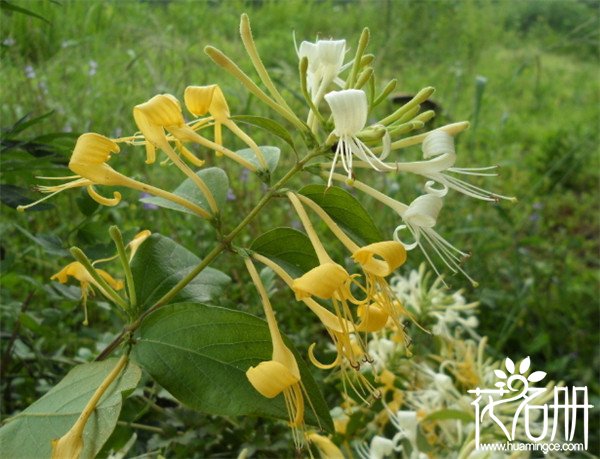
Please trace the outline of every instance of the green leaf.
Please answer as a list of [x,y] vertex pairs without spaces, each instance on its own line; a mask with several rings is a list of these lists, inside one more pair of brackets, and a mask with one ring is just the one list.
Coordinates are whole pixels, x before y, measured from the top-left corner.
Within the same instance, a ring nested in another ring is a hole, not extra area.
[[0,0],[0,9],[3,10],[15,12],[34,17],[43,21],[50,25],[50,23],[48,20],[42,16],[32,11],[22,7],[12,4],[5,0]]
[[[201,259],[171,239],[155,233],[143,242],[132,261],[131,265],[139,308],[145,308],[150,307],[199,264]],[[207,302],[215,299],[221,294],[224,287],[230,282],[230,278],[225,274],[215,269],[207,267],[179,292],[173,301],[183,301],[192,300],[200,302]]]
[[[116,364],[117,359],[109,359],[104,361],[84,364],[75,367],[50,391],[19,414],[8,421],[0,430],[0,442],[2,446],[2,456],[13,458],[49,458],[51,454],[51,441],[64,435],[73,425],[96,390]],[[135,389],[141,377],[141,369],[130,361],[123,373],[114,381],[103,396],[87,423],[84,432],[84,447],[81,458],[94,458],[115,427],[121,410],[123,397]]]
[[328,188],[324,185],[312,184],[302,188],[299,193],[311,199],[324,209],[327,214],[347,232],[360,245],[382,241],[383,237],[380,231],[369,214],[356,198],[342,188],[334,186]]
[[[267,163],[268,167],[268,172],[272,174],[277,167],[280,156],[280,150],[278,147],[270,146],[259,146],[259,148],[263,154]],[[259,162],[253,150],[249,148],[236,151],[238,155],[247,160],[256,166],[258,170],[263,169]]]
[[295,151],[295,146],[292,138],[287,129],[277,122],[268,118],[258,116],[246,115],[239,115],[231,117],[233,120],[264,129],[270,132],[283,140],[291,146]]
[[[191,303],[169,304],[150,314],[143,322],[139,334],[139,339],[133,350],[133,357],[153,378],[181,402],[192,408],[209,414],[230,416],[245,415],[266,416],[288,420],[283,395],[268,399],[259,394],[247,380],[245,373],[249,367],[272,358],[272,346],[269,331],[266,322],[252,315],[223,308]],[[295,354],[300,370],[303,384],[319,419],[315,419],[309,404],[306,400],[306,422],[311,425],[321,424],[323,428],[333,431],[332,421],[326,404],[306,365],[286,338],[286,344]]]
[[54,114],[54,109],[37,117],[30,119],[31,113],[25,115],[17,121],[14,125],[9,128],[3,133],[3,137],[8,137],[14,135],[27,129],[30,127],[40,123],[40,122]]
[[[35,201],[28,197],[29,191],[26,189],[18,186],[7,184],[0,184],[0,202],[12,208],[16,208],[20,205],[26,205]],[[28,211],[38,211],[47,210],[54,207],[53,205],[46,202],[43,202],[28,209]]]
[[432,413],[425,417],[421,422],[425,421],[442,420],[459,420],[463,422],[473,422],[474,418],[473,414],[465,411],[450,409],[444,409]]
[[92,199],[89,194],[85,189],[81,189],[79,196],[76,199],[77,206],[83,215],[87,217],[91,216],[98,208],[100,206],[98,202]]
[[281,227],[270,230],[256,238],[250,247],[250,249],[274,261],[287,271],[293,277],[298,277],[320,264],[315,251],[308,237],[303,233],[294,229],[285,227]]
[[[212,193],[219,209],[224,208],[227,198],[227,192],[229,188],[229,180],[224,170],[216,167],[199,170],[197,174],[205,183]],[[213,213],[204,195],[192,181],[188,178],[181,183],[173,192],[174,194],[184,198],[198,205],[209,213]],[[166,199],[153,196],[140,199],[144,203],[154,204],[161,207],[196,215],[194,212],[180,205]]]
[[14,226],[23,234],[32,241],[39,245],[44,249],[46,253],[62,257],[69,256],[69,252],[65,249],[63,247],[61,239],[57,236],[53,234],[40,234],[34,235],[18,225]]

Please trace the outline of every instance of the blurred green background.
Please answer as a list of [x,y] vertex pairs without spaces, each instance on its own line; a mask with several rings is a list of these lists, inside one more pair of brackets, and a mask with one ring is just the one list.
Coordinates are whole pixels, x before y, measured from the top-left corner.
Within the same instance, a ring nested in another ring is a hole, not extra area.
[[[600,2],[595,0],[547,1],[259,1],[141,1],[13,1],[0,4],[2,168],[1,275],[3,418],[24,408],[56,383],[73,363],[91,360],[121,326],[102,303],[90,307],[92,327],[83,328],[78,289],[49,283],[49,277],[70,261],[67,248],[77,244],[92,256],[105,253],[109,244],[108,227],[114,223],[130,234],[143,227],[167,235],[201,255],[211,246],[212,230],[181,215],[142,208],[135,192],[124,191],[125,201],[115,209],[98,208],[79,190],[57,196],[47,209],[20,214],[10,207],[36,196],[34,175],[70,175],[65,167],[77,134],[91,130],[113,137],[135,132],[131,108],[158,93],[169,92],[181,98],[186,85],[221,84],[233,113],[272,115],[202,53],[206,43],[219,47],[250,72],[238,34],[239,14],[249,13],[257,45],[267,66],[286,98],[301,110],[292,30],[298,41],[319,37],[346,38],[352,50],[364,25],[373,32],[369,51],[376,55],[376,83],[380,88],[391,78],[398,78],[397,92],[409,95],[430,84],[438,90],[432,97],[441,109],[434,125],[470,119],[472,128],[458,137],[458,167],[500,165],[500,177],[477,183],[498,193],[517,196],[519,203],[487,204],[451,192],[435,228],[456,246],[473,252],[465,267],[481,284],[474,290],[458,275],[449,279],[453,289],[464,285],[468,299],[480,301],[480,333],[487,336],[494,357],[532,358],[533,366],[570,385],[587,385],[598,407],[599,329],[599,157],[600,97],[599,58]],[[282,438],[286,427],[256,420],[243,440],[227,434],[243,427],[241,420],[217,420],[183,410],[173,410],[169,422],[205,433],[204,454],[233,454],[242,442],[261,443],[273,454],[288,444]],[[233,193],[224,219],[232,224],[260,198],[262,187],[235,167],[228,168]],[[223,304],[259,314],[259,305],[236,258],[223,256],[215,265],[239,281]],[[146,167],[141,149],[118,170],[170,189],[182,179],[169,168]],[[289,224],[287,207],[272,204],[242,239],[247,242],[270,227]],[[310,341],[310,323],[290,309],[281,312],[285,331],[304,349]],[[422,180],[382,178],[379,186],[406,203],[418,195]],[[389,235],[397,225],[396,216],[371,204],[374,218]],[[284,164],[292,164],[292,153],[263,132],[252,132],[259,142],[282,146]],[[412,254],[402,273],[418,266],[423,257]],[[283,290],[275,295],[283,305],[292,298]],[[397,158],[416,158],[416,150],[397,153]],[[380,115],[395,108],[391,101],[377,110]],[[31,120],[49,114],[29,126],[19,119]],[[15,4],[40,17],[16,11]],[[185,447],[183,439],[172,451]]]

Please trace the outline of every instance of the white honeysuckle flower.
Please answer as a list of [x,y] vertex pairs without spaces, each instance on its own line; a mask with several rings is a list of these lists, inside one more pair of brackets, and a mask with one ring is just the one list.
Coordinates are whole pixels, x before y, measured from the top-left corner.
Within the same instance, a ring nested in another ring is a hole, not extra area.
[[[439,277],[440,273],[423,245],[423,241],[427,242],[438,256],[453,273],[460,272],[468,278],[474,286],[478,284],[460,267],[462,260],[469,257],[469,254],[463,252],[452,245],[445,239],[438,234],[433,228],[436,223],[438,215],[443,205],[443,200],[438,194],[428,193],[427,194],[417,197],[409,206],[400,213],[404,223],[396,228],[393,235],[393,239],[403,244],[407,250],[412,250],[418,245]],[[410,243],[405,243],[400,239],[399,234],[403,229],[408,229],[414,238],[414,242]]]
[[377,435],[371,440],[370,446],[369,457],[371,459],[382,459],[391,455],[394,451],[395,445],[393,441],[387,438]]
[[346,51],[346,40],[319,40],[315,43],[303,41],[297,51],[299,59],[306,57],[308,61],[307,82],[309,92],[315,104],[317,104],[321,101],[329,86],[334,82],[341,86],[345,83],[339,78],[339,74],[348,67],[343,62]]
[[389,155],[389,134],[384,135],[384,150],[381,156],[377,157],[356,135],[365,127],[367,121],[368,109],[367,97],[364,91],[356,89],[347,89],[349,90],[333,91],[325,95],[325,99],[330,106],[334,124],[333,134],[339,138],[330,172],[328,182],[329,187],[332,182],[332,174],[334,173],[338,158],[341,158],[342,164],[349,180],[352,180],[352,167],[353,155],[369,164],[376,171],[393,170],[393,167],[387,165],[380,160]]
[[[494,166],[474,168],[457,168],[453,167],[457,157],[455,150],[454,137],[445,131],[439,129],[430,132],[425,138],[422,143],[423,158],[427,161],[421,161],[402,163],[396,163],[396,170],[414,173],[430,179],[425,186],[426,190],[432,194],[436,194],[442,197],[447,193],[449,187],[468,196],[485,201],[496,201],[503,199],[514,201],[514,197],[503,196],[486,190],[471,184],[449,174],[447,172],[463,175],[478,176],[497,176],[497,173],[487,172],[498,168]],[[443,188],[437,189],[432,186],[438,182]]]

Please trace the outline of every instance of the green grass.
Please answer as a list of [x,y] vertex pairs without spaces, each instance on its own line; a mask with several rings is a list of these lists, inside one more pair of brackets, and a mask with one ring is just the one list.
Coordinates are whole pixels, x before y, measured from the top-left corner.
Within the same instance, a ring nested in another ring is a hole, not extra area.
[[[438,90],[432,98],[442,107],[435,125],[466,119],[476,122],[458,141],[459,167],[500,164],[501,177],[480,182],[487,188],[520,199],[517,204],[488,205],[451,192],[440,215],[438,231],[455,245],[473,251],[466,268],[481,284],[473,291],[461,277],[451,278],[452,285],[469,288],[468,297],[481,300],[481,334],[488,335],[493,354],[518,359],[530,355],[536,367],[545,369],[555,379],[589,387],[598,405],[599,214],[598,209],[600,94],[598,75],[599,1],[496,2],[484,1],[380,1],[326,2],[83,2],[17,2],[51,22],[3,10],[0,17],[1,65],[0,125],[7,128],[26,114],[55,113],[23,134],[30,135],[71,130],[76,133],[94,131],[114,136],[135,131],[131,108],[157,93],[169,92],[181,98],[186,85],[220,83],[234,113],[272,115],[202,53],[207,43],[226,51],[244,70],[251,70],[237,33],[240,12],[249,12],[258,48],[285,97],[300,107],[292,30],[298,41],[320,37],[346,38],[353,49],[363,26],[371,28],[370,52],[376,55],[377,85],[382,86],[389,78],[399,78],[398,92],[412,93],[429,84]],[[109,242],[108,225],[117,223],[127,232],[146,227],[172,237],[201,254],[210,247],[213,232],[180,216],[141,209],[135,193],[125,193],[128,204],[118,209],[103,209],[87,217],[78,208],[79,192],[57,196],[53,210],[18,214],[5,206],[2,210],[3,284],[3,350],[28,292],[35,292],[18,332],[11,368],[10,394],[4,396],[5,415],[23,408],[56,381],[73,361],[84,360],[97,351],[94,342],[119,327],[106,310],[93,311],[99,329],[85,329],[71,312],[77,293],[68,300],[47,285],[49,276],[69,259],[50,255],[16,229],[17,225],[34,234],[55,234],[65,247],[75,244],[98,252]],[[47,173],[68,159],[68,149],[48,163],[24,162],[21,152],[3,156],[2,183],[31,186],[34,174]],[[256,182],[242,182],[235,166],[229,172],[237,200],[230,203],[225,217],[230,226],[263,192]],[[123,154],[131,157],[121,171],[171,187],[180,179],[169,170],[145,167],[141,150],[124,149]],[[262,231],[287,222],[287,208],[272,205],[239,242],[247,243]],[[400,200],[411,202],[423,182],[403,178],[378,181]],[[286,331],[306,347],[309,332],[296,333],[291,325],[308,326],[305,319],[285,311]],[[217,266],[244,282],[245,276],[233,257],[224,257]],[[399,221],[379,207],[374,216],[389,235]],[[242,285],[225,302],[234,307],[255,297]],[[481,99],[476,98],[478,76],[486,78]],[[397,158],[417,158],[417,148],[399,153]],[[418,266],[422,257],[412,254],[406,268]],[[272,138],[257,132],[259,142],[273,142]],[[284,150],[284,164],[292,164],[291,152]],[[280,291],[279,301],[289,303],[290,295]],[[26,66],[35,72],[35,78],[27,78]],[[393,108],[389,102],[378,114]],[[208,444],[207,451],[219,450]]]

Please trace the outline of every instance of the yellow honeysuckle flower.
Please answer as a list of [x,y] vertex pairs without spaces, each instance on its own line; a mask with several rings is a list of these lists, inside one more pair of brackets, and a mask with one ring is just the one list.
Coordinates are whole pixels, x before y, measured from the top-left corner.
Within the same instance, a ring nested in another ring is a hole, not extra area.
[[57,180],[71,180],[65,183],[54,186],[39,186],[39,190],[49,195],[33,203],[23,206],[19,206],[18,210],[22,211],[37,204],[54,195],[65,190],[78,187],[86,187],[90,197],[102,205],[111,206],[117,205],[121,199],[121,195],[118,191],[113,193],[113,199],[102,196],[95,190],[94,185],[122,186],[134,189],[167,199],[189,209],[204,218],[211,217],[209,213],[197,205],[181,197],[150,185],[137,181],[114,170],[108,163],[112,154],[119,152],[119,147],[117,143],[106,137],[96,133],[85,133],[78,138],[69,163],[69,168],[78,175],[66,177],[41,177],[46,179]]
[[[195,175],[180,159],[171,146],[165,131],[168,131],[178,142],[194,142],[221,153],[237,162],[252,171],[256,170],[255,166],[228,149],[201,136],[185,123],[179,101],[173,96],[169,94],[161,94],[153,97],[146,102],[135,106],[133,112],[134,119],[138,127],[147,140],[147,164],[155,162],[155,147],[162,149],[167,155],[171,161],[193,180]],[[181,152],[187,160],[198,167],[205,163],[186,149],[182,149]]]
[[[365,246],[355,251],[352,256],[355,261],[360,264],[365,275],[367,295],[376,301],[376,306],[392,320],[398,330],[403,330],[401,323],[403,317],[411,317],[409,313],[403,307],[392,291],[385,277],[393,273],[396,269],[404,264],[406,260],[406,249],[400,242],[394,241],[382,241]],[[380,319],[380,323],[384,319]]]
[[309,297],[316,296],[323,299],[330,299],[334,297],[336,293],[344,291],[351,279],[347,271],[340,265],[336,263],[325,263],[314,268],[298,278],[294,280],[292,287],[298,301]]
[[[56,280],[62,284],[67,283],[69,277],[75,278],[80,284],[82,296],[82,302],[85,314],[84,321],[84,325],[88,325],[87,304],[88,293],[92,290],[92,286],[96,287],[106,297],[111,298],[89,273],[81,263],[77,262],[71,262],[58,272],[51,276],[50,280]],[[110,287],[117,291],[123,289],[124,285],[122,281],[114,279],[109,273],[101,269],[96,269],[96,272],[108,283]]]
[[[355,332],[364,330],[357,327],[351,322],[331,312],[309,297],[301,299],[319,319],[330,336],[336,350],[336,358],[330,363],[321,363],[314,354],[316,343],[309,345],[308,356],[312,364],[321,369],[326,369],[340,368],[345,391],[347,385],[353,387],[356,393],[362,398],[360,394],[368,392],[377,396],[377,391],[359,371],[348,372],[348,366],[358,369],[360,365],[359,358],[365,355],[364,343],[355,337]],[[270,268],[291,288],[295,281],[281,266],[269,259],[259,254],[255,253],[253,257]],[[358,380],[358,390],[352,379]]]
[[257,365],[248,369],[246,375],[249,381],[257,391],[267,398],[272,398],[283,393],[288,411],[289,423],[292,428],[292,432],[295,444],[299,447],[303,444],[304,418],[304,391],[298,365],[294,355],[285,344],[279,330],[275,316],[266,291],[258,273],[251,260],[247,258],[245,262],[252,279],[261,297],[271,337],[273,349],[272,360],[261,362]]
[[339,448],[328,438],[324,436],[319,435],[313,432],[314,433],[309,433],[307,437],[310,442],[316,446],[320,454],[321,459],[344,459],[344,456]]
[[[359,357],[369,360],[364,341],[357,332],[364,331],[356,324],[348,303],[359,305],[371,303],[370,292],[366,290],[367,296],[362,300],[357,300],[350,291],[350,286],[356,276],[350,276],[344,268],[332,261],[319,239],[300,201],[299,197],[289,191],[287,195],[295,209],[319,258],[320,264],[299,278],[292,281],[290,285],[296,295],[297,299],[302,299],[312,310],[311,303],[313,296],[324,299],[331,299],[338,325],[336,332],[333,327],[327,326],[328,330],[336,346],[338,354],[334,362],[328,365],[322,364],[316,359],[313,353],[314,345],[309,348],[309,357],[313,364],[321,368],[332,368],[338,365],[342,371],[342,379],[345,390],[347,382],[364,401],[360,391],[364,394],[370,393],[377,395],[377,392],[363,375],[357,371],[352,374],[359,382],[357,390],[352,378],[346,370],[348,365],[357,370],[360,366]],[[362,328],[367,329],[367,321]]]
[[365,246],[354,252],[352,258],[363,267],[364,270],[378,277],[386,277],[399,267],[405,263],[406,259],[406,249],[402,244],[396,241],[382,241]]
[[[362,268],[366,278],[365,286],[358,285],[365,293],[367,299],[375,300],[377,307],[381,309],[378,320],[370,319],[356,327],[356,331],[377,331],[373,328],[380,325],[382,329],[385,324],[383,315],[387,314],[400,330],[401,317],[408,313],[403,309],[390,288],[385,278],[406,261],[406,249],[402,244],[396,241],[384,241],[371,244],[361,248],[345,234],[342,230],[320,206],[305,196],[297,195],[298,200],[312,209],[351,253],[353,258]],[[371,308],[363,310],[367,319],[367,314]]]
[[[226,127],[252,149],[261,165],[264,170],[269,169],[266,161],[260,149],[253,139],[238,127],[234,121],[230,119],[230,111],[224,95],[222,91],[217,84],[205,86],[188,86],[185,91],[184,95],[184,99],[186,106],[190,112],[196,116],[203,116],[208,113],[212,116],[208,119],[214,121],[214,129],[215,143],[221,146],[223,145],[222,136],[222,125]],[[216,155],[222,155],[223,151],[215,150]],[[203,125],[207,120],[202,120],[198,125]]]

